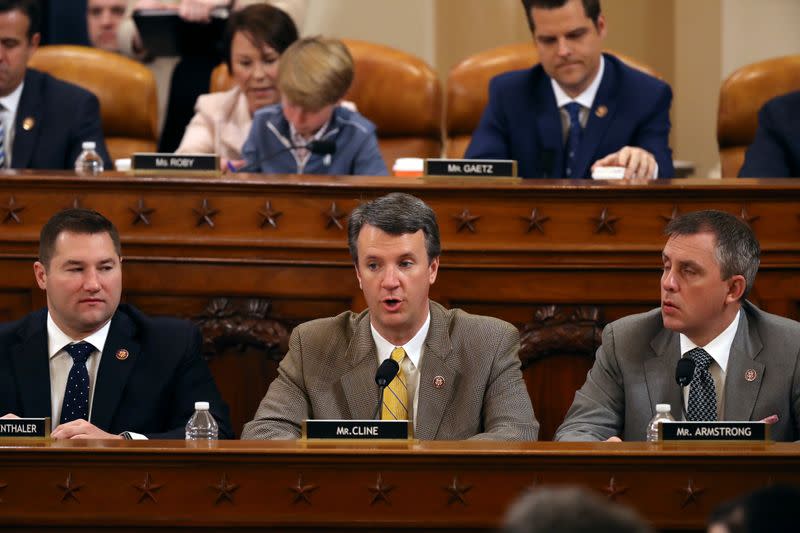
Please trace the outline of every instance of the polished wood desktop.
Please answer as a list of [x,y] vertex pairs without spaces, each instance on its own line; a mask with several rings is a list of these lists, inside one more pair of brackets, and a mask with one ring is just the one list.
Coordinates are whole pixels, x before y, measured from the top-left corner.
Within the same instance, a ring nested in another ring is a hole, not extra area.
[[436,442],[371,445],[289,442],[76,441],[23,444],[0,442],[0,528],[39,531],[66,528],[87,532],[109,527],[124,531],[230,530],[271,527],[281,531],[360,530],[490,531],[500,525],[508,505],[531,487],[566,484],[584,486],[616,502],[632,506],[658,529],[702,529],[710,512],[719,504],[754,489],[778,483],[796,483],[800,477],[800,455],[796,444],[767,443],[763,444],[531,443]]
[[603,325],[617,318],[658,306],[664,224],[678,213],[707,208],[724,209],[750,222],[762,244],[762,262],[751,300],[765,310],[800,319],[800,180],[662,180],[630,184],[594,181],[237,175],[214,178],[185,176],[141,177],[111,173],[96,177],[77,177],[71,173],[4,172],[0,177],[0,322],[15,319],[45,304],[44,295],[34,283],[31,266],[37,255],[38,231],[57,210],[76,205],[100,210],[120,228],[123,249],[124,299],[148,313],[184,316],[201,325],[210,366],[232,410],[235,430],[251,418],[275,372],[293,326],[307,320],[365,308],[347,247],[347,214],[361,202],[396,190],[415,194],[429,203],[438,214],[443,248],[439,275],[430,296],[444,305],[508,320],[521,330],[524,375],[545,437],[550,439],[592,363]]

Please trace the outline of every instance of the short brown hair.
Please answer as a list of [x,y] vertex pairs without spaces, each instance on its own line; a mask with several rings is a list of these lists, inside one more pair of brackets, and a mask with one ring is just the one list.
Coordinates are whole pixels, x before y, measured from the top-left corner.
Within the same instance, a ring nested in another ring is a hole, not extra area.
[[[558,9],[564,7],[569,0],[522,0],[522,2],[531,31],[535,33],[535,25],[531,11],[533,8],[548,9]],[[582,0],[583,5],[586,16],[592,20],[596,27],[601,13],[601,9],[600,0]]]
[[284,53],[280,60],[277,83],[279,91],[293,104],[310,111],[316,111],[340,101],[351,86],[354,76],[353,59],[346,46],[340,40],[325,38],[317,36],[300,39],[290,46]]
[[39,260],[48,270],[55,248],[57,239],[61,233],[66,232],[85,235],[108,233],[113,243],[117,256],[121,255],[121,248],[118,230],[110,220],[94,210],[77,208],[79,209],[64,209],[49,219],[41,229],[39,247]]
[[259,51],[265,44],[281,55],[299,37],[297,28],[289,15],[280,9],[268,4],[254,4],[239,10],[233,11],[229,17],[224,38],[225,60],[231,73],[231,54],[232,42],[235,34],[241,32]]

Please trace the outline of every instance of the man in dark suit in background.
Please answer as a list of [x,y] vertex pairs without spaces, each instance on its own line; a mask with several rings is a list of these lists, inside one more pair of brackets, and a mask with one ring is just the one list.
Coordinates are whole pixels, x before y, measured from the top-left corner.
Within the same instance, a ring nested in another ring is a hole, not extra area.
[[68,169],[72,169],[85,141],[93,141],[107,168],[111,168],[112,164],[104,143],[97,98],[91,93],[77,86],[67,83],[41,72],[27,68],[27,64],[40,42],[40,10],[37,0],[0,0],[0,48],[2,52],[0,63],[0,150],[0,168]]
[[39,260],[33,266],[38,286],[46,291],[47,308],[33,313],[18,322],[0,325],[0,414],[27,417],[51,417],[55,427],[52,438],[183,438],[185,425],[193,412],[194,401],[208,401],[222,438],[232,438],[228,410],[201,355],[200,331],[188,322],[165,318],[149,318],[131,306],[119,304],[122,286],[120,244],[117,230],[105,217],[91,210],[69,209],[54,215],[43,227],[40,238]]
[[754,140],[747,151],[744,164],[739,173],[739,177],[800,177],[800,90],[772,99],[764,105],[759,113],[759,126]]
[[528,178],[588,178],[594,166],[625,166],[625,178],[671,178],[674,172],[668,140],[670,129],[669,112],[672,94],[668,85],[624,63],[613,55],[601,53],[607,29],[598,0],[522,0],[541,63],[530,69],[501,74],[490,82],[489,101],[466,154],[467,159],[511,159],[519,161],[519,175]]

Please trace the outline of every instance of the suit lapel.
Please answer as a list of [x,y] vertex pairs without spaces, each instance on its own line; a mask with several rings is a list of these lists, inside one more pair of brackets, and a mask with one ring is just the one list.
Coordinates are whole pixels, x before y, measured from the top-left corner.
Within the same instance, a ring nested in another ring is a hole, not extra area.
[[[37,139],[42,126],[40,114],[41,110],[40,102],[42,101],[41,92],[41,79],[29,69],[25,77],[25,84],[21,95],[16,117],[15,132],[12,150],[12,167],[17,168],[26,168],[30,165]],[[28,129],[23,128],[25,124],[29,125]]]
[[[725,396],[723,420],[743,421],[750,420],[752,416],[761,386],[764,373],[765,365],[756,359],[763,347],[760,337],[756,328],[750,326],[744,306],[740,312],[740,319],[736,334],[732,345],[726,374],[724,398]],[[756,374],[754,381],[748,381],[743,377],[751,370],[755,370]]]
[[365,313],[357,325],[346,354],[345,360],[350,362],[351,368],[340,377],[340,383],[346,399],[351,419],[372,419],[375,414],[375,409],[380,397],[379,390],[374,378],[378,365],[377,351],[375,346],[370,327],[369,314]]
[[683,400],[681,390],[674,378],[677,363],[681,356],[680,349],[679,334],[663,328],[650,343],[655,356],[645,360],[645,375],[651,408],[654,414],[654,406],[658,403],[669,403],[672,408],[672,412],[676,419],[682,416],[683,410]]
[[615,97],[617,93],[617,84],[615,72],[610,61],[606,58],[603,78],[598,89],[583,135],[578,151],[575,164],[576,178],[583,178],[590,177],[589,169],[595,161],[610,154],[597,154],[599,147],[616,113],[617,107],[617,101]]
[[[31,316],[20,328],[20,341],[12,349],[16,379],[22,400],[22,411],[14,414],[24,417],[51,417],[51,398],[47,332],[46,327],[46,312],[42,311]],[[53,425],[59,422],[54,420]]]
[[[104,430],[110,429],[113,416],[117,410],[131,372],[135,365],[141,349],[140,343],[136,339],[137,327],[127,314],[118,310],[113,317],[107,339],[103,350],[96,380],[92,404],[91,423]],[[127,350],[127,358],[117,357],[118,352],[123,354],[122,350]]]
[[[449,336],[449,326],[444,308],[432,302],[430,306],[431,318],[430,327],[425,344],[425,350],[420,371],[420,379],[418,393],[417,416],[415,427],[415,437],[421,440],[435,440],[446,408],[451,404],[452,398],[458,385],[458,372],[447,364],[447,359],[452,351],[452,347]],[[440,388],[434,387],[434,380],[437,376],[444,378],[444,386]]]
[[563,178],[565,173],[564,164],[564,148],[562,128],[560,114],[550,80],[548,76],[542,75],[536,89],[536,104],[535,119],[539,142],[541,143],[539,154],[532,154],[538,162],[537,175],[543,175],[548,169],[543,168],[542,155],[547,152],[552,155],[552,173],[548,178]]

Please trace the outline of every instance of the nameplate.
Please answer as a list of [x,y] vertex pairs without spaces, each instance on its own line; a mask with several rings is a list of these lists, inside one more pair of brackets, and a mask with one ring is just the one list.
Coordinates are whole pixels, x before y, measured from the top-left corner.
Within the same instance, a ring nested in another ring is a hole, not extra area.
[[769,426],[762,422],[752,422],[748,421],[738,422],[730,422],[724,421],[714,422],[675,421],[677,422],[664,422],[660,424],[659,433],[660,439],[666,441],[764,441],[769,439]]
[[302,439],[369,440],[408,440],[411,435],[409,421],[367,420],[306,420],[303,422]]
[[26,418],[0,419],[0,438],[46,438],[50,436],[51,428],[51,419],[49,418]]
[[206,174],[219,175],[219,156],[206,154],[183,154],[159,153],[135,153],[132,159],[132,168],[137,175],[172,174],[184,174],[201,175]]
[[424,176],[463,177],[517,177],[517,161],[509,160],[468,160],[446,159],[425,159]]

